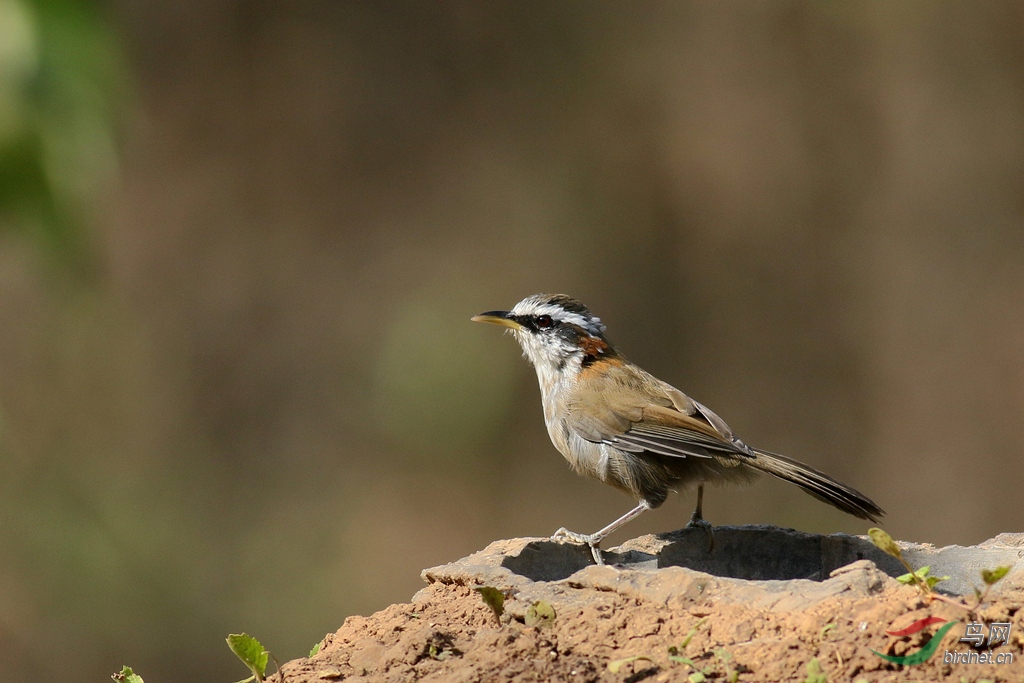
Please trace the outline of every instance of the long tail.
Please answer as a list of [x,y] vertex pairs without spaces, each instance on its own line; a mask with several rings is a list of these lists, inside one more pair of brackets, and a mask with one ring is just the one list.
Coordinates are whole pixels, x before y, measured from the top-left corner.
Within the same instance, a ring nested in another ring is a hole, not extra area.
[[811,495],[845,512],[860,518],[874,522],[885,513],[877,504],[856,490],[805,464],[785,456],[760,450],[753,449],[756,459],[743,461],[748,465],[795,484]]

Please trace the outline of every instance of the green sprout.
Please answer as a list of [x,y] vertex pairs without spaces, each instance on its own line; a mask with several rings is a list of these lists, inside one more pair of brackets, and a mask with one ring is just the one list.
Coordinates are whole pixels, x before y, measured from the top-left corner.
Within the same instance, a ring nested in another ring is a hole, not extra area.
[[116,674],[112,674],[111,677],[116,683],[144,683],[142,677],[134,673],[131,667],[127,666],[123,666],[122,670]]
[[643,655],[637,655],[609,662],[607,666],[610,673],[617,674],[625,664],[637,661],[653,661],[650,657]]
[[525,625],[528,627],[542,628],[546,626],[550,626],[554,622],[556,615],[554,608],[547,602],[542,600],[534,603],[526,610],[525,619]]
[[733,655],[723,648],[719,648],[714,651],[715,654],[722,662],[726,672],[726,677],[727,683],[737,683],[739,675],[739,667],[733,667]]
[[245,683],[254,679],[258,683],[263,683],[269,656],[269,652],[254,638],[246,634],[230,634],[226,639],[230,649],[251,671],[253,675],[238,683]]
[[926,565],[918,569],[909,573],[899,576],[896,580],[904,585],[908,585],[912,583],[920,585],[924,582],[930,590],[941,581],[949,580],[950,576],[935,577],[937,576],[929,576],[930,566]]
[[824,673],[817,658],[813,658],[806,666],[807,676],[804,683],[828,683],[827,674]]
[[940,581],[949,580],[949,576],[937,577],[929,575],[931,566],[924,566],[916,570],[905,560],[898,545],[889,534],[879,528],[868,529],[868,535],[873,544],[881,550],[900,561],[909,572],[897,578],[899,582],[907,585],[914,584],[924,596],[932,600],[938,600],[973,613],[985,600],[992,586],[1005,577],[1010,570],[1011,566],[1001,566],[991,570],[983,569],[980,575],[985,586],[984,590],[975,589],[976,602],[972,607],[963,602],[935,592],[934,588]]
[[[693,660],[682,653],[691,642],[700,628],[706,622],[706,617],[699,620],[691,629],[679,646],[669,646],[668,651],[668,658],[671,662],[688,666],[694,671],[688,677],[689,683],[704,683],[715,668],[710,665],[700,668]],[[717,649],[714,653],[723,663],[727,672],[727,679],[733,683],[738,674],[731,666],[732,655],[723,649]]]
[[485,604],[491,609],[494,614],[499,626],[501,625],[501,617],[504,611],[504,602],[505,598],[504,593],[496,588],[488,586],[480,586],[473,589],[480,594]]

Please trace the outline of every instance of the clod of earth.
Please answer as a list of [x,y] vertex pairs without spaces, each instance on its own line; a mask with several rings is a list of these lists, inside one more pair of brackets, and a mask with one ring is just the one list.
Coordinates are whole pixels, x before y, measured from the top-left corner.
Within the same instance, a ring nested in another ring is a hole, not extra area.
[[[981,570],[1010,565],[1011,569],[974,616],[984,623],[1011,623],[1009,642],[995,651],[1014,655],[1012,664],[943,664],[943,650],[968,651],[960,629],[948,632],[936,655],[921,665],[902,667],[874,655],[871,650],[899,656],[921,649],[937,629],[930,627],[905,637],[885,634],[932,615],[945,622],[966,619],[953,605],[928,600],[915,588],[894,581],[907,570],[864,538],[840,534],[821,536],[767,526],[716,527],[714,549],[709,552],[704,531],[696,529],[634,539],[606,553],[607,566],[594,566],[587,548],[565,542],[532,538],[498,541],[467,558],[422,572],[428,585],[408,603],[393,605],[369,617],[349,617],[337,632],[326,637],[317,655],[283,665],[288,683],[418,681],[687,681],[695,676],[712,681],[806,680],[811,662],[816,662],[815,676],[827,681],[960,680],[1024,681],[1024,534],[1002,534],[975,547],[938,547],[900,542],[902,553],[914,567],[931,565],[933,574],[952,577],[937,587],[948,594],[968,594],[982,585]],[[476,588],[492,587],[506,596],[500,625]],[[542,602],[557,616],[540,626],[531,610]]]

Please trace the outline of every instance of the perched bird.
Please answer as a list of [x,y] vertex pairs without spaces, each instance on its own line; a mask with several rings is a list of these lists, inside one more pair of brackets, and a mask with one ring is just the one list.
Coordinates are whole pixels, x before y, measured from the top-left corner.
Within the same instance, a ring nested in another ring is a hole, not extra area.
[[689,525],[712,529],[702,517],[703,484],[746,481],[763,471],[795,484],[813,496],[859,518],[875,521],[885,512],[866,496],[821,472],[791,458],[747,446],[718,415],[685,394],[626,360],[607,340],[601,320],[579,301],[562,294],[539,294],[525,298],[510,311],[488,311],[471,320],[509,327],[536,370],[541,390],[545,423],[552,442],[577,473],[594,477],[635,497],[639,505],[601,530],[589,535],[559,529],[554,536],[588,544],[598,565],[603,563],[599,547],[604,538],[643,512],[661,506],[670,491],[698,484],[697,504]]

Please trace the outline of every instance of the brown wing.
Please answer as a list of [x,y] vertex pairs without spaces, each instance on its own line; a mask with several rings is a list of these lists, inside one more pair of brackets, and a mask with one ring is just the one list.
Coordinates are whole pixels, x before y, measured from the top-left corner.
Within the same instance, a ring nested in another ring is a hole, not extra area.
[[591,442],[608,444],[629,452],[648,452],[673,457],[691,457],[710,458],[714,455],[731,454],[751,455],[746,446],[736,439],[726,424],[717,415],[677,390],[636,367],[624,364],[614,364],[581,373],[577,390],[567,404],[567,425],[581,437]]
[[581,437],[592,442],[609,444],[621,450],[638,453],[644,452],[674,457],[715,458],[718,464],[726,466],[744,464],[795,484],[816,497],[844,511],[874,522],[885,513],[878,505],[854,489],[809,466],[787,457],[747,447],[715,413],[673,387],[658,380],[638,368],[621,363],[581,373],[577,398],[568,400],[566,424]]

